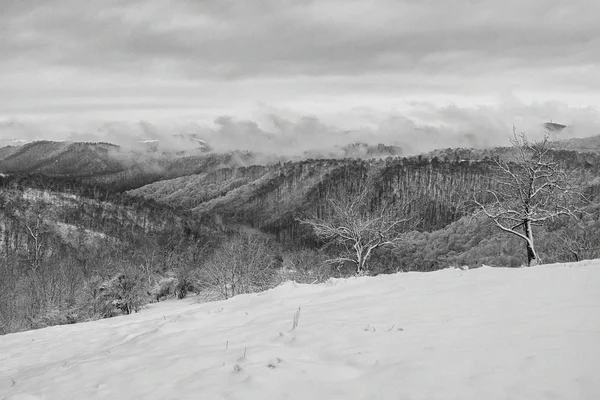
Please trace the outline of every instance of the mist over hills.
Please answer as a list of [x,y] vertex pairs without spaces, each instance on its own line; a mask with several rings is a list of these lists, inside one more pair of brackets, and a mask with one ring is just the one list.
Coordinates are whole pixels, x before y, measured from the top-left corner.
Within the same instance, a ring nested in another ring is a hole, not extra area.
[[215,170],[220,168],[241,167],[253,165],[268,165],[285,161],[313,158],[377,158],[403,155],[402,148],[380,144],[373,146],[363,143],[355,143],[339,148],[310,153],[295,157],[287,157],[275,154],[237,150],[222,152],[214,152],[210,144],[195,135],[178,135],[175,140],[187,142],[185,150],[174,150],[162,140],[150,140],[137,143],[134,149],[103,142],[36,141],[16,146],[8,146],[0,148],[0,172],[38,173],[54,177],[76,178],[105,185],[116,185],[118,191],[132,188],[161,179],[167,179]]
[[[412,151],[394,144],[376,143],[369,141],[349,141],[356,136],[351,136],[345,144],[333,144],[313,143],[314,150],[306,150],[293,155],[278,152],[277,147],[273,148],[266,146],[260,150],[245,149],[241,142],[238,149],[224,150],[194,133],[166,136],[155,135],[156,139],[140,140],[124,145],[118,145],[106,142],[54,141],[48,140],[38,141],[14,140],[4,141],[12,144],[0,148],[0,171],[36,172],[56,176],[82,176],[105,175],[144,165],[147,170],[162,169],[168,164],[180,159],[191,158],[199,159],[207,155],[224,154],[236,155],[244,160],[239,165],[268,164],[284,161],[298,161],[306,159],[379,158],[417,155]],[[555,141],[554,146],[561,149],[593,153],[600,152],[600,135],[580,138],[572,138]],[[449,148],[471,148],[471,155],[493,152],[492,146],[453,146]],[[554,136],[570,127],[555,123],[545,123],[545,130]],[[439,146],[426,153],[430,156],[443,152]]]
[[291,108],[279,108],[265,103],[245,112],[198,114],[191,113],[182,118],[166,118],[158,115],[141,118],[113,119],[107,116],[99,120],[80,118],[56,118],[45,120],[21,117],[0,120],[0,146],[43,140],[79,142],[109,142],[128,150],[139,151],[154,147],[158,150],[171,152],[186,151],[203,145],[215,152],[244,151],[293,158],[337,158],[345,156],[343,148],[353,143],[365,143],[373,147],[381,143],[402,148],[402,156],[410,156],[428,152],[438,148],[485,148],[507,145],[513,126],[520,132],[526,132],[529,138],[539,138],[547,130],[553,129],[553,139],[560,140],[577,137],[587,137],[600,134],[600,113],[592,107],[577,107],[558,102],[525,103],[515,96],[507,95],[485,104],[447,104],[405,100],[389,104],[387,109],[360,107],[343,107],[337,111],[315,110],[301,112]]

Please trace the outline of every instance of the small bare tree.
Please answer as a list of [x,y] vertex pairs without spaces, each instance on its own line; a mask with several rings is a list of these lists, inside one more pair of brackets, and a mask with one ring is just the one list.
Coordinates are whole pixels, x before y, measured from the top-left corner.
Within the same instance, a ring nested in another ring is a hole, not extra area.
[[47,227],[45,226],[42,214],[39,212],[34,214],[32,219],[23,221],[23,224],[28,234],[27,248],[28,252],[28,260],[30,264],[31,273],[35,273],[41,268],[44,246],[44,234],[46,233]]
[[594,259],[600,257],[600,220],[589,220],[587,221],[579,221],[579,223],[573,223],[566,226],[555,236],[555,245],[558,244],[556,251],[561,251],[570,259],[574,261],[579,261],[587,259]]
[[578,203],[581,198],[573,179],[562,165],[553,157],[548,135],[539,141],[530,142],[524,134],[517,135],[513,132],[514,136],[511,140],[512,148],[508,156],[504,158],[498,157],[494,159],[493,171],[496,188],[480,191],[474,195],[474,200],[481,212],[489,218],[503,231],[517,236],[525,242],[529,267],[541,263],[541,261],[535,247],[533,227],[562,216],[574,216]]
[[369,270],[368,261],[375,250],[386,245],[393,245],[402,240],[404,232],[415,226],[416,220],[407,217],[407,206],[394,205],[388,202],[380,203],[374,206],[369,202],[370,192],[366,184],[357,195],[347,194],[327,198],[329,213],[321,218],[314,215],[308,218],[297,219],[300,223],[311,227],[315,235],[321,240],[345,247],[347,255],[329,260],[329,262],[342,262],[347,261],[354,264],[358,275],[367,274]]
[[258,292],[270,288],[274,281],[276,269],[274,253],[266,239],[255,235],[239,233],[219,247],[206,263],[202,272],[204,284],[208,285],[219,292],[220,296],[226,299],[239,294]]

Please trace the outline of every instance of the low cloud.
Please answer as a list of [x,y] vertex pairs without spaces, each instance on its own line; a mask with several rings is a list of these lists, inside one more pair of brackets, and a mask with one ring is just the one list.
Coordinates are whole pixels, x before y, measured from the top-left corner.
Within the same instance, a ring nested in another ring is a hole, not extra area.
[[143,149],[153,142],[162,149],[180,151],[199,146],[199,139],[205,141],[214,151],[245,150],[285,157],[300,157],[315,154],[337,155],[341,148],[349,144],[359,142],[372,145],[383,144],[402,147],[404,156],[447,147],[486,147],[507,145],[514,126],[517,131],[524,132],[531,138],[539,138],[544,134],[543,123],[551,121],[567,125],[559,138],[583,137],[600,134],[600,112],[592,108],[578,108],[555,102],[526,104],[513,97],[507,97],[497,104],[474,107],[440,106],[425,102],[413,103],[402,112],[384,112],[368,109],[352,109],[318,116],[309,116],[265,106],[252,118],[238,118],[231,116],[219,116],[210,124],[191,121],[185,122],[177,120],[170,121],[108,122],[76,126],[8,120],[0,124],[0,138],[7,140],[14,137],[33,141],[43,139],[115,143],[127,149]]

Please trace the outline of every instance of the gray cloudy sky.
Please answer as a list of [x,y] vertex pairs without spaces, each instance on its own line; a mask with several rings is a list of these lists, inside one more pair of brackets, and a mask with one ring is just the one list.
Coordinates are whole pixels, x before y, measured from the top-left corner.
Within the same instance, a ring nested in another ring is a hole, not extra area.
[[[164,133],[208,129],[214,137],[225,137],[233,130],[232,141],[245,144],[243,137],[278,135],[296,139],[306,131],[306,120],[315,117],[322,132],[361,131],[364,135],[405,142],[424,129],[445,137],[478,137],[476,144],[492,142],[516,121],[526,128],[550,119],[580,127],[580,134],[600,134],[600,23],[600,0],[384,0],[374,1],[330,0],[101,0],[0,0],[0,138],[15,137],[96,138],[149,137],[147,126]],[[258,125],[255,130],[235,130],[253,123]],[[224,130],[222,115],[232,116]],[[107,134],[106,124],[119,128]]]

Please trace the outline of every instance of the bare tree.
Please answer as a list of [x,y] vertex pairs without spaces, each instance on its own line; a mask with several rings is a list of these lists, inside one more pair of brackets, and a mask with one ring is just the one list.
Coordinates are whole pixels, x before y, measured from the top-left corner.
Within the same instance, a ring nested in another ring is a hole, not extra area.
[[317,250],[304,248],[305,249],[291,250],[282,254],[282,267],[278,274],[281,281],[293,280],[298,283],[312,283],[323,282],[334,276],[331,265],[328,261],[327,255]]
[[511,140],[512,148],[507,158],[494,158],[493,170],[496,189],[482,190],[474,196],[474,201],[482,212],[495,223],[497,227],[503,231],[517,236],[525,242],[529,267],[541,263],[539,256],[535,248],[533,227],[562,216],[574,216],[580,196],[573,179],[562,165],[553,157],[548,136],[539,141],[530,142],[524,134],[515,134]]
[[218,291],[221,296],[226,299],[239,294],[256,292],[270,288],[275,279],[276,263],[273,250],[265,238],[254,235],[241,233],[236,235],[217,249],[206,263],[202,272],[204,283]]
[[561,251],[566,254],[568,258],[577,261],[588,259],[594,259],[600,257],[600,220],[590,220],[566,225],[555,237],[556,239],[555,244],[559,244],[557,251]]
[[345,247],[347,255],[329,260],[331,262],[352,262],[356,267],[357,275],[367,274],[369,270],[368,261],[375,250],[383,246],[397,244],[403,237],[403,233],[415,226],[416,221],[407,216],[407,207],[384,202],[374,206],[369,202],[370,192],[366,184],[357,195],[348,194],[327,198],[327,204],[330,212],[326,216],[320,217],[314,215],[308,218],[297,219],[300,223],[311,227],[319,239]]
[[34,273],[38,271],[42,263],[42,261],[44,242],[43,237],[46,229],[41,211],[33,214],[32,219],[23,221],[23,224],[29,236],[27,244],[28,244],[28,259],[30,264],[31,272]]

